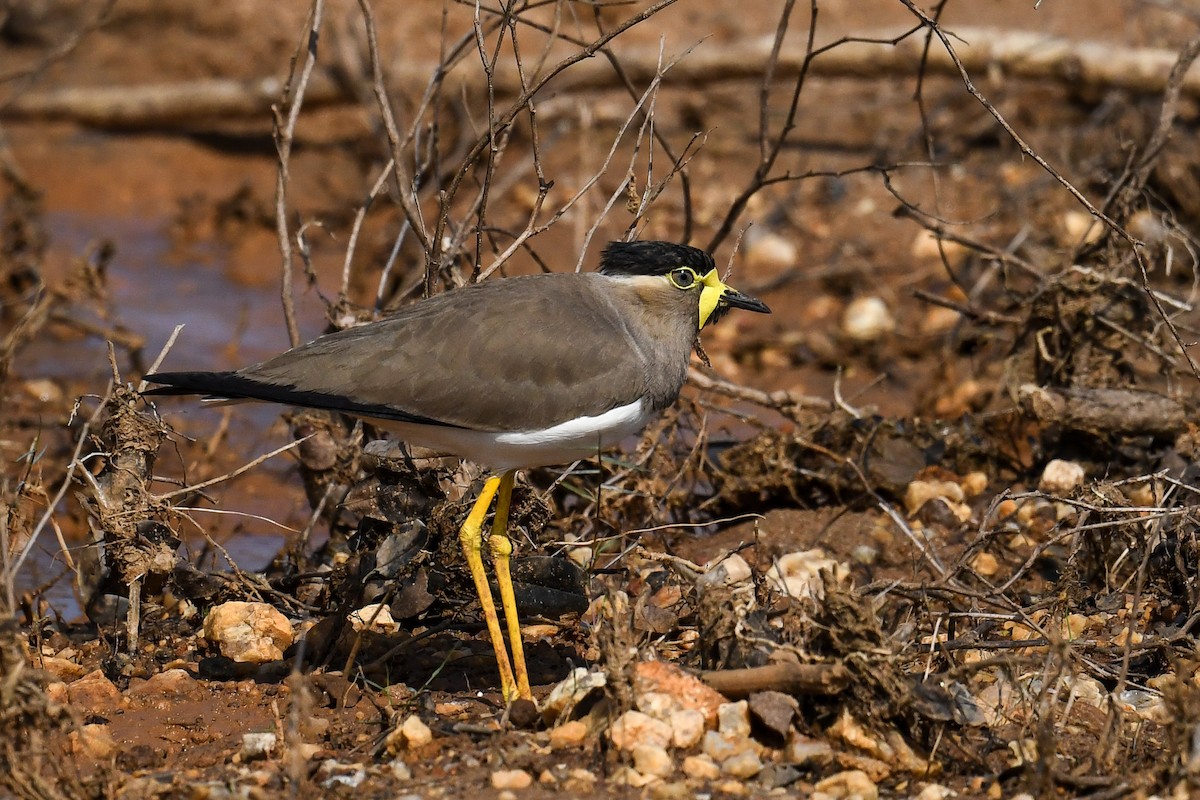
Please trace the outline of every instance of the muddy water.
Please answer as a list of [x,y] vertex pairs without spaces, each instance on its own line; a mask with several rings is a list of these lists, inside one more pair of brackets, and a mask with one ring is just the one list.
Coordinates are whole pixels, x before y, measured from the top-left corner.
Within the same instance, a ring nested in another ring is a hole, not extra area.
[[[57,211],[44,218],[54,248],[47,261],[61,269],[103,238],[115,243],[116,253],[107,273],[111,324],[119,324],[144,337],[146,362],[153,361],[177,325],[185,326],[163,364],[163,369],[231,369],[266,357],[287,347],[277,286],[266,280],[259,285],[237,284],[227,276],[228,249],[220,244],[200,244],[181,249],[170,242],[167,219],[126,219]],[[32,342],[16,358],[16,373],[26,378],[61,379],[85,394],[102,395],[110,374],[105,343],[94,336],[63,341],[56,336],[43,336]],[[219,509],[260,515],[293,527],[304,524],[306,508],[289,460],[285,455],[212,492]],[[265,565],[285,541],[286,531],[251,518],[193,514],[238,565],[253,570]],[[18,592],[53,585],[44,595],[56,612],[69,620],[81,612],[69,574],[52,532],[46,530],[18,577]],[[276,407],[244,405],[230,411],[228,446],[239,460],[247,460],[287,442]],[[191,436],[204,436],[217,428],[223,412],[200,408],[193,399],[161,399],[156,405],[169,424]],[[195,529],[180,531],[186,537],[180,553],[193,560],[205,553],[204,567],[224,568],[225,561]],[[317,300],[299,293],[298,310],[304,335],[318,335],[323,314]],[[173,447],[160,452],[161,471],[178,473],[182,467]],[[129,360],[119,352],[118,364],[126,381],[141,379]],[[81,307],[72,310],[91,322],[103,322],[94,311]],[[276,264],[264,264],[262,269],[277,270]]]

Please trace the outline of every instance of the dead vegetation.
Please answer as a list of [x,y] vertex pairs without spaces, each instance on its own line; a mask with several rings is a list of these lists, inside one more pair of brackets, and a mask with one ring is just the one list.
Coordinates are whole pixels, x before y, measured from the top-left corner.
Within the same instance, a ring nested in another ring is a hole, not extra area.
[[[495,677],[453,534],[480,475],[473,468],[379,445],[369,426],[306,412],[290,413],[286,445],[310,510],[263,570],[181,558],[180,542],[219,554],[220,487],[263,469],[222,426],[205,432],[142,400],[127,379],[145,369],[142,332],[114,312],[109,272],[122,243],[94,243],[58,278],[45,277],[50,231],[31,176],[5,148],[7,194],[0,240],[0,436],[9,465],[0,474],[4,593],[0,603],[0,781],[17,797],[158,796],[187,786],[257,782],[265,791],[315,796],[353,773],[375,790],[435,789],[435,776],[455,775],[461,796],[519,770],[549,791],[601,791],[596,784],[735,792],[730,783],[847,796],[871,790],[937,796],[1186,794],[1198,785],[1197,573],[1196,286],[1195,78],[1188,78],[1200,41],[1180,39],[1172,60],[1130,46],[1104,59],[1079,42],[1006,50],[1004,35],[956,30],[917,6],[891,37],[828,31],[816,5],[784,4],[772,37],[723,52],[653,49],[637,37],[669,17],[671,3],[579,9],[578,4],[445,6],[433,70],[396,69],[394,18],[365,0],[334,14],[314,1],[283,87],[272,91],[274,184],[189,202],[170,223],[236,238],[269,228],[278,245],[285,326],[293,344],[301,338],[295,286],[319,293],[328,325],[343,328],[423,294],[514,271],[576,268],[601,241],[632,234],[703,242],[736,267],[740,284],[785,309],[768,328],[716,328],[694,366],[696,390],[627,452],[594,464],[532,474],[514,497],[519,605],[528,616],[533,681],[569,700],[500,713],[492,701]],[[259,721],[278,736],[259,750],[228,732],[133,744],[113,736],[143,711],[138,693],[159,680],[175,707],[232,710],[236,693],[200,699],[197,682],[255,696]],[[108,388],[44,385],[21,355],[43,342],[63,348],[84,338],[110,341]],[[104,91],[62,87],[14,95],[8,120],[67,114],[89,125],[129,125],[129,110]],[[297,184],[318,139],[361,181],[359,201],[317,214]],[[697,758],[684,775],[655,763],[631,725],[701,708],[711,738],[660,746],[670,759]],[[255,603],[271,633],[235,655],[203,619],[227,601]],[[30,559],[62,560],[57,582],[73,582],[83,620],[45,600],[52,587],[23,580]],[[820,144],[856,100],[901,97],[902,107],[862,113],[836,148]],[[153,131],[189,125],[195,114],[156,104],[135,122]],[[712,689],[746,703],[744,732],[731,712],[678,698]],[[644,666],[651,662],[704,678],[684,691]],[[241,85],[221,101],[252,112],[264,92]],[[1133,61],[1147,65],[1133,85],[1103,75]],[[164,776],[164,764],[199,749],[183,777]],[[304,124],[316,118],[344,134],[323,140]],[[1164,9],[1181,27],[1195,23],[1181,9]]]

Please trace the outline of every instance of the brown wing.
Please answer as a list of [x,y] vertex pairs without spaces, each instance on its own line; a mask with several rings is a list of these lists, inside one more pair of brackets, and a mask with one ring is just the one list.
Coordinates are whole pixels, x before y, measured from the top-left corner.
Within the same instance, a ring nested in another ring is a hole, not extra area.
[[[416,303],[383,320],[320,338],[261,363],[232,373],[180,373],[146,377],[186,391],[337,409],[354,414],[496,431],[540,429],[580,416],[593,416],[637,400],[645,390],[646,368],[639,353],[629,343],[616,312],[596,295],[606,278],[594,275],[554,274],[489,281]],[[208,374],[207,384],[197,379]]]

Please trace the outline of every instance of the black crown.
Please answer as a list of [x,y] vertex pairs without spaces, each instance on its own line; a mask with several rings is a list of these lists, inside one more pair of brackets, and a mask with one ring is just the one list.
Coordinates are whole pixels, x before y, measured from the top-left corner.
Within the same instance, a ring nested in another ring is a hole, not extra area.
[[615,242],[609,243],[601,254],[600,273],[608,275],[664,275],[679,267],[689,267],[702,276],[715,269],[714,259],[703,250],[685,245],[659,241]]

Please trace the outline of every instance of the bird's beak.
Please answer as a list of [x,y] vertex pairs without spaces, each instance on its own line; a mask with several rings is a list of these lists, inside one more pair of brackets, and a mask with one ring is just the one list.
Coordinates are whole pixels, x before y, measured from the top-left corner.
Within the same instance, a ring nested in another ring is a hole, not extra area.
[[718,301],[719,305],[746,310],[759,313],[771,313],[770,308],[761,300],[744,294],[725,284],[725,290]]
[[762,301],[744,294],[722,282],[714,268],[701,279],[704,285],[700,300],[700,329],[716,322],[732,308],[739,308],[760,313],[770,313],[770,309]]

